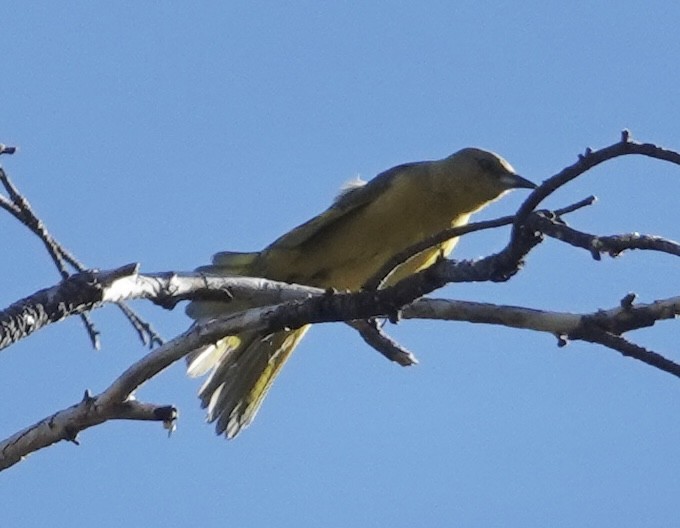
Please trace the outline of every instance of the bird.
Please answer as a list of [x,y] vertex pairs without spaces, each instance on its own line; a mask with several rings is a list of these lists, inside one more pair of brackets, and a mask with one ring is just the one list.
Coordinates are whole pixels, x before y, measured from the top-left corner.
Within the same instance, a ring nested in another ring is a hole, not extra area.
[[[207,275],[232,277],[249,276],[328,289],[357,291],[396,254],[426,238],[448,228],[466,225],[472,215],[513,189],[534,189],[536,185],[518,174],[505,159],[491,151],[470,147],[438,160],[405,163],[386,170],[367,182],[354,182],[342,190],[328,209],[285,234],[261,251],[255,252],[224,251],[213,255],[212,264],[196,270]],[[207,420],[215,423],[216,433],[233,439],[253,421],[273,381],[310,326],[281,331],[266,335],[250,332],[229,336],[192,352],[187,356],[188,374],[194,377],[209,374],[199,391],[202,407],[207,409]],[[388,286],[432,264],[454,248],[458,238],[452,239],[421,252],[398,266],[384,283]],[[247,301],[216,302],[196,300],[187,305],[186,313],[198,322],[253,308]]]

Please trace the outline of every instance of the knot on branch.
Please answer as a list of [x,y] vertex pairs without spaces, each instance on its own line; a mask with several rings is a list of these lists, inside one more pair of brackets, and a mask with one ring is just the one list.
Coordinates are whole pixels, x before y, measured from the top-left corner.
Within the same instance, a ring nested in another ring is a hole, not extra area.
[[492,282],[504,282],[508,280],[522,269],[526,255],[536,246],[541,243],[544,237],[543,233],[533,225],[531,219],[540,213],[532,213],[529,217],[526,222],[521,223],[514,226],[512,237],[510,242],[506,248],[496,256],[489,278]]
[[622,301],[622,309],[613,314],[606,311],[599,311],[594,314],[583,316],[578,329],[569,336],[576,339],[583,339],[592,338],[594,335],[604,333],[619,336],[632,329],[636,329],[653,326],[660,318],[655,306],[649,306],[635,307],[632,302],[636,295],[632,294],[628,294]]

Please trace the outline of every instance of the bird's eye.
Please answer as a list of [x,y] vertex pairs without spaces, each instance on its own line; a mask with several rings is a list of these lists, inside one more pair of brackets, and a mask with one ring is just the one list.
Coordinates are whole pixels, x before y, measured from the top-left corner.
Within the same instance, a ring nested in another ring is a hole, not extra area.
[[477,161],[479,164],[482,170],[486,172],[492,172],[494,168],[494,165],[492,161],[486,158],[478,158]]

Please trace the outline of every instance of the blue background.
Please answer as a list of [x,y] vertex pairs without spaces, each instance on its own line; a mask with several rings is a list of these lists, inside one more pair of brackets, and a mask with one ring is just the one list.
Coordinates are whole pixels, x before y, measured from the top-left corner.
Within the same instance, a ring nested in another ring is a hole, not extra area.
[[[524,176],[539,182],[574,161],[580,151],[615,142],[624,126],[637,138],[679,149],[678,71],[680,7],[670,2],[425,2],[414,5],[398,2],[270,2],[224,3],[128,2],[0,3],[0,142],[20,146],[19,154],[0,160],[55,236],[92,267],[108,268],[139,261],[144,271],[191,270],[219,250],[255,250],[326,207],[342,183],[360,174],[364,179],[401,162],[442,157],[472,144],[502,153]],[[677,524],[680,468],[679,380],[599,347],[577,343],[558,349],[554,337],[525,331],[469,324],[408,321],[387,329],[417,354],[422,364],[406,370],[387,362],[344,325],[322,325],[310,332],[276,383],[253,426],[231,443],[215,437],[195,399],[199,381],[187,379],[178,363],[138,390],[139,399],[180,406],[179,430],[169,439],[158,423],[109,423],[81,434],[81,447],[63,443],[38,453],[0,476],[0,525],[212,526],[669,526]],[[3,437],[79,400],[86,387],[97,393],[145,352],[115,307],[94,313],[104,348],[93,352],[77,317],[49,328],[0,353],[0,426]],[[639,252],[595,263],[587,253],[549,240],[532,253],[523,272],[505,285],[455,285],[436,295],[578,312],[613,307],[630,290],[644,302],[679,294],[678,262],[670,256]],[[575,227],[603,234],[640,231],[679,239],[680,168],[641,158],[625,158],[601,166],[554,195],[546,205],[560,207],[593,193],[601,201],[569,218]],[[39,241],[6,214],[0,215],[0,304],[4,306],[59,279]],[[666,322],[632,336],[636,341],[677,358],[678,323]],[[466,237],[455,252],[464,259],[489,254],[506,244],[507,229]],[[180,308],[172,314],[140,302],[136,307],[169,338],[190,324]],[[527,193],[516,192],[483,212],[480,219],[512,213]]]

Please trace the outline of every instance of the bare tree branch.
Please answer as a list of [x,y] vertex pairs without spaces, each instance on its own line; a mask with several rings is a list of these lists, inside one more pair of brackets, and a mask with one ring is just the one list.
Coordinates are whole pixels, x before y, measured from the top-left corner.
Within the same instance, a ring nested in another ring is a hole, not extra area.
[[549,333],[553,335],[576,340],[593,326],[613,334],[620,334],[652,326],[658,321],[672,319],[680,315],[680,296],[643,304],[629,305],[588,313],[579,314],[544,310],[522,307],[446,299],[427,298],[419,299],[404,307],[401,313],[402,319],[429,319],[500,325]]
[[589,328],[578,335],[578,339],[589,342],[599,344],[611,349],[619,352],[624,356],[634,358],[658,369],[672,374],[677,377],[680,377],[680,364],[677,363],[657,353],[629,341],[621,336],[595,328]]
[[41,290],[30,296],[16,302],[0,313],[0,350],[29,335],[51,323],[59,321],[71,315],[78,315],[93,309],[102,304],[103,300],[103,293],[109,284],[120,276],[135,272],[137,265],[129,265],[118,269],[102,273],[94,271],[80,273],[69,277],[52,288]]
[[395,362],[402,366],[409,366],[417,364],[418,361],[414,354],[392,339],[384,332],[375,317],[367,320],[354,321],[348,322],[349,326],[353,327],[367,344],[391,361]]
[[621,337],[623,333],[652,326],[658,321],[672,319],[680,316],[680,296],[653,302],[649,304],[631,304],[632,296],[627,296],[619,307],[587,314],[576,314],[539,310],[521,307],[438,299],[420,299],[404,308],[401,315],[406,319],[419,318],[464,321],[474,323],[492,324],[550,333],[558,337],[560,346],[566,345],[568,340],[581,340],[602,345],[680,378],[680,365],[658,353],[648,350]]
[[[149,406],[146,414],[137,415],[121,414],[129,403],[131,394],[145,382],[198,347],[215,342],[223,336],[248,331],[267,333],[311,323],[364,319],[390,313],[394,296],[405,295],[404,290],[411,290],[408,278],[394,286],[381,291],[333,294],[323,293],[305,300],[258,308],[195,325],[186,332],[145,356],[126,370],[100,395],[88,398],[87,406],[82,402],[45,419],[0,443],[0,469],[11,466],[29,453],[62,440],[72,440],[79,431],[111,419],[152,419],[168,422],[167,415],[155,409],[167,410],[169,406]],[[576,339],[602,344],[679,377],[680,366],[658,354],[616,338],[616,334],[653,325],[655,321],[680,316],[680,296],[648,304],[626,305],[589,314],[558,313],[518,307],[435,299],[420,299],[402,309],[401,314],[404,319],[425,319],[458,320],[479,323],[497,324],[546,332],[559,337],[561,341]],[[45,426],[55,422],[56,416],[59,427]],[[172,409],[173,420],[177,411]]]
[[579,158],[577,162],[544,181],[538,188],[533,191],[521,206],[516,215],[514,225],[517,230],[524,224],[528,217],[544,199],[566,184],[597,165],[614,158],[627,155],[641,155],[680,165],[680,153],[647,143],[639,143],[632,140],[628,131],[624,130],[621,135],[621,141],[607,147],[594,151],[589,148]]
[[623,251],[636,249],[661,252],[680,257],[680,243],[660,237],[633,233],[606,236],[589,234],[569,227],[563,221],[548,213],[540,211],[528,218],[527,223],[538,231],[550,237],[589,251],[595,260],[601,260],[601,253],[606,253],[613,257],[619,256]]
[[[136,263],[107,271],[86,270],[73,256],[55,242],[0,167],[0,180],[10,198],[0,197],[0,207],[12,214],[43,240],[62,276],[62,282],[19,301],[0,312],[0,350],[50,323],[72,315],[82,315],[106,303],[119,303],[143,340],[152,345],[162,342],[151,328],[120,302],[141,298],[171,310],[182,300],[243,301],[254,308],[198,324],[145,356],[122,373],[107,389],[49,417],[0,442],[0,470],[17,463],[28,454],[62,440],[76,441],[78,432],[111,419],[162,421],[171,428],[178,412],[171,406],[137,402],[132,395],[137,388],[191,351],[227,336],[246,331],[269,333],[321,322],[345,322],[357,330],[367,343],[389,359],[405,366],[417,363],[414,355],[386,335],[374,318],[401,319],[438,319],[502,325],[545,332],[557,337],[559,347],[574,339],[599,344],[680,378],[680,364],[624,338],[623,334],[654,325],[657,321],[680,317],[680,295],[646,304],[634,304],[634,295],[627,295],[616,308],[580,314],[422,297],[451,282],[507,281],[520,270],[527,255],[547,236],[586,250],[599,260],[603,252],[614,257],[629,249],[652,250],[680,257],[680,244],[664,238],[634,233],[608,236],[593,235],[568,226],[562,217],[594,202],[593,196],[555,211],[534,210],[551,193],[598,164],[622,155],[643,155],[680,165],[680,154],[654,145],[633,142],[625,130],[620,142],[596,151],[589,149],[575,163],[543,182],[524,202],[516,215],[449,229],[397,255],[358,292],[336,292],[249,277],[211,277],[196,273],[161,273],[140,275]],[[498,253],[474,260],[442,260],[390,287],[382,287],[393,269],[414,255],[456,236],[512,224],[510,242]],[[72,266],[80,272],[71,276],[66,266]],[[11,147],[0,146],[0,153],[10,153]]]
[[[0,207],[8,211],[41,240],[63,279],[67,279],[71,275],[68,269],[69,265],[78,272],[84,272],[88,269],[67,249],[53,238],[43,223],[34,212],[28,201],[13,183],[2,167],[0,167],[0,184],[5,188],[10,200],[0,196]],[[126,306],[119,305],[120,309],[136,330],[143,343],[151,346],[162,343],[162,338],[154,330],[152,326],[141,319],[133,310]],[[100,349],[99,333],[86,311],[78,314],[83,322],[94,349]],[[0,144],[0,153],[13,153],[17,150],[13,147],[6,147]]]
[[82,401],[68,408],[58,412],[34,424],[19,432],[0,443],[0,471],[8,468],[26,458],[29,454],[63,440],[78,444],[77,436],[79,432],[96,425],[112,420],[123,419],[127,420],[162,421],[168,429],[172,428],[177,416],[177,410],[171,406],[160,406],[139,402],[132,398],[105,406],[99,405],[96,398],[91,397],[87,391]]

